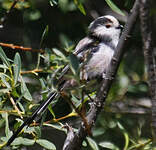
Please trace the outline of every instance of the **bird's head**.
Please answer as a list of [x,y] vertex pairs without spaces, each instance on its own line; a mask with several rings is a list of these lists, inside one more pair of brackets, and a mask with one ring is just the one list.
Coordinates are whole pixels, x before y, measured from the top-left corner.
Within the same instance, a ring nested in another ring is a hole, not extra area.
[[89,26],[89,34],[90,34],[98,38],[102,39],[107,37],[111,39],[118,38],[119,38],[121,31],[122,26],[120,25],[118,20],[114,17],[109,15],[105,15],[107,16],[103,16],[99,17],[92,22]]

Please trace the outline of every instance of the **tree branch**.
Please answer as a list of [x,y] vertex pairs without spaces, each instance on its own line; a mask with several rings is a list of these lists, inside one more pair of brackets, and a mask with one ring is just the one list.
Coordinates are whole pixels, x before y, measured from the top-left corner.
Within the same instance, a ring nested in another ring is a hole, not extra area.
[[145,63],[146,63],[148,76],[149,87],[152,105],[152,121],[151,125],[153,130],[153,138],[156,143],[156,70],[154,66],[156,65],[154,59],[154,52],[152,42],[152,30],[150,14],[150,9],[149,11],[150,5],[150,1],[148,0],[141,0],[140,3],[140,13],[141,27],[142,37],[144,53]]
[[[94,103],[92,104],[90,109],[86,118],[89,126],[90,126],[91,129],[93,126],[94,125],[99,113],[100,113],[103,108],[103,105],[105,101],[108,94],[108,92],[112,84],[113,79],[115,76],[120,62],[124,53],[124,49],[126,45],[125,43],[127,40],[128,36],[132,30],[133,27],[136,21],[137,16],[138,14],[139,4],[139,0],[136,0],[134,4],[133,8],[126,24],[123,32],[121,36],[120,40],[118,44],[112,60],[105,78],[102,82],[99,90],[98,91],[97,96]],[[74,134],[74,136],[70,141],[68,140],[68,146],[65,140],[66,148],[65,146],[63,150],[80,150],[83,141],[86,137],[87,136],[87,132],[83,123],[82,123],[79,128],[78,132]],[[67,138],[65,139],[69,139],[67,134]]]
[[10,49],[16,49],[24,51],[37,52],[43,53],[44,51],[41,49],[34,49],[27,47],[20,46],[12,44],[4,43],[0,42],[0,46],[12,48]]

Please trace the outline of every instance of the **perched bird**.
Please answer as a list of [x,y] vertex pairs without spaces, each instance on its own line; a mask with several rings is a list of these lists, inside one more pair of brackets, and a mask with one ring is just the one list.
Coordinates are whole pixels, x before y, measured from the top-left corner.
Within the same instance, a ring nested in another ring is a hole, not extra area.
[[[77,45],[73,54],[76,55],[79,60],[81,64],[80,73],[80,80],[85,80],[89,81],[96,78],[104,78],[108,67],[113,56],[115,50],[118,43],[121,31],[122,26],[121,26],[116,18],[112,16],[108,15],[104,16],[103,16],[96,19],[89,25],[88,30],[88,36],[81,40]],[[59,96],[59,92],[64,90],[67,87],[72,85],[72,80],[69,81],[71,82],[67,81],[62,85],[60,86],[58,91],[50,93],[48,98],[40,105],[32,115],[32,116],[25,121],[17,130],[8,141],[6,145],[10,145],[24,127],[25,126],[31,124],[34,119],[41,114],[54,99],[58,96]],[[68,72],[70,66],[66,66],[63,70],[61,75],[59,79],[62,80],[63,76]]]

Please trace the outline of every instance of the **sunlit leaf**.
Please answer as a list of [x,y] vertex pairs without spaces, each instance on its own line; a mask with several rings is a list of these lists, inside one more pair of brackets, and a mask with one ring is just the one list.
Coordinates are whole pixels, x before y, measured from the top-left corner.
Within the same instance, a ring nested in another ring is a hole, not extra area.
[[123,16],[125,16],[125,15],[114,3],[110,0],[105,0],[106,2],[112,10],[119,14]]
[[93,137],[99,136],[103,134],[104,134],[105,130],[105,129],[101,127],[102,128],[98,127],[100,128],[96,128],[92,131],[93,133]]
[[2,93],[3,94],[8,93],[10,89],[6,88],[4,89],[0,89],[0,95]]
[[5,64],[3,65],[0,64],[0,68],[4,69],[8,69],[8,68]]
[[49,0],[50,5],[53,6],[58,4],[58,0]]
[[37,142],[35,143],[37,143],[43,147],[49,150],[56,150],[56,149],[55,145],[47,140],[43,139],[39,139],[35,141]]
[[21,137],[17,137],[19,138],[15,138],[15,139],[11,144],[11,146],[17,145],[21,145],[23,141],[23,138]]
[[44,123],[45,126],[51,127],[58,130],[66,132],[66,129],[64,128],[61,127],[63,126],[52,124]]
[[55,114],[52,108],[52,105],[50,105],[49,104],[48,109],[54,118],[55,118]]
[[10,85],[9,82],[7,82],[6,77],[8,77],[6,74],[2,73],[0,73],[0,77],[3,83],[8,89],[12,87]]
[[54,47],[53,51],[56,55],[61,57],[62,59],[67,60],[66,56],[59,50],[55,48]]
[[99,144],[101,147],[113,150],[119,150],[119,148],[117,146],[110,142],[100,142]]
[[16,86],[16,84],[18,80],[21,68],[21,59],[19,53],[16,53],[15,57],[14,58],[14,63],[13,67],[14,73],[14,83]]
[[10,62],[9,62],[7,57],[4,52],[2,48],[0,46],[0,58],[5,65],[6,63],[6,65],[9,69],[10,65]]
[[17,103],[22,111],[23,112],[25,113],[25,110],[22,104],[18,101]]
[[87,140],[90,146],[93,150],[99,150],[99,148],[97,144],[94,140],[89,137],[87,137]]
[[5,122],[5,134],[8,139],[11,135],[12,137],[13,132],[12,134],[12,131],[10,131],[9,126],[8,117],[8,113],[2,113],[2,117],[4,118]]
[[11,144],[12,146],[21,145],[30,146],[34,144],[35,142],[35,140],[21,137],[17,137],[19,138],[15,138],[15,139]]

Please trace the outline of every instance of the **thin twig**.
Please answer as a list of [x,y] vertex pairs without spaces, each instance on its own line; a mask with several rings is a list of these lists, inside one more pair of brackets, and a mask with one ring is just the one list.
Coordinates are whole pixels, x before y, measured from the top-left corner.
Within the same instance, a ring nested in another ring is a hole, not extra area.
[[18,108],[15,102],[11,96],[9,92],[8,95],[8,96],[13,106],[18,114],[21,118],[22,120],[23,118],[22,113]]
[[38,73],[43,72],[43,69],[33,69],[35,70],[22,71],[21,70],[20,74],[34,74]]
[[[125,43],[128,36],[132,30],[137,18],[139,5],[139,0],[136,0],[134,4],[133,8],[126,24],[123,32],[117,47],[107,73],[106,76],[108,78],[103,79],[99,90],[98,91],[97,96],[95,99],[95,103],[92,104],[87,116],[88,123],[90,126],[91,128],[94,125],[99,114],[103,108],[103,105],[105,101],[108,94],[108,92],[112,84],[113,78],[114,77],[115,77],[118,67],[124,52],[124,48],[126,45]],[[79,150],[81,149],[83,140],[86,138],[87,134],[87,132],[83,123],[82,123],[79,128],[78,132],[76,134],[75,132],[74,138],[72,138],[70,142],[67,142],[70,144],[63,143],[67,145],[65,146],[63,150]],[[68,139],[68,136],[67,137]]]
[[156,65],[154,59],[154,53],[152,37],[152,30],[150,14],[150,2],[152,1],[146,0],[141,0],[140,3],[140,13],[141,27],[142,37],[144,53],[145,62],[147,67],[148,78],[149,86],[149,90],[151,98],[152,106],[151,111],[152,109],[152,121],[151,125],[153,130],[153,139],[156,143],[156,71],[154,66]]
[[34,49],[27,47],[20,46],[12,44],[4,43],[2,43],[1,41],[0,46],[12,48],[10,49],[16,49],[24,51],[37,52],[41,53],[45,52],[41,49]]

